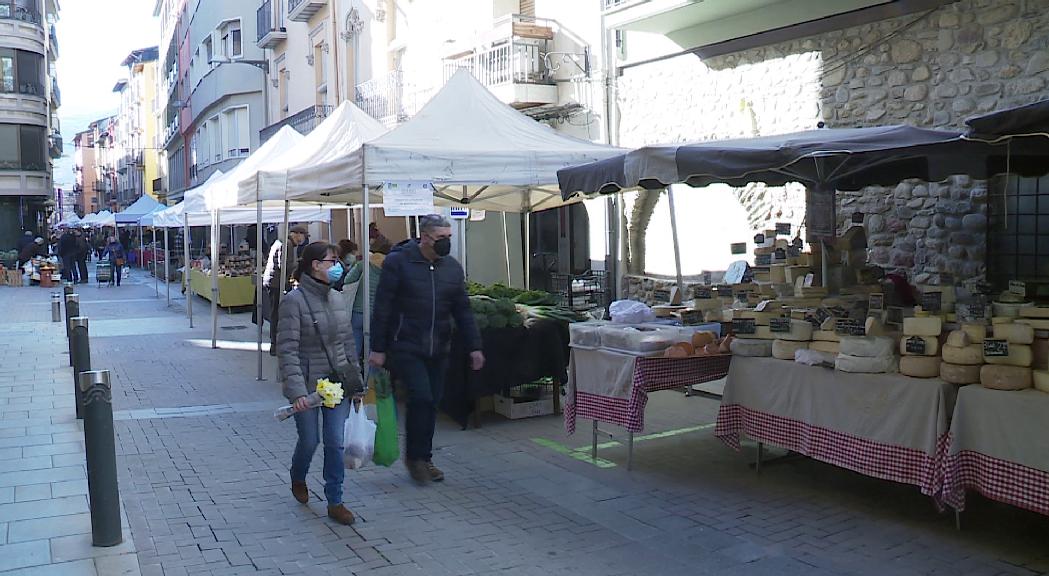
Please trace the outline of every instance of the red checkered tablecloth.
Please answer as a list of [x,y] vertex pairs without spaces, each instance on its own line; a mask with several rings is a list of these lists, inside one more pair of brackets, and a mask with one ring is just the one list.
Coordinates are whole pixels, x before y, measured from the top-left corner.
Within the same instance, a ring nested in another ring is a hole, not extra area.
[[946,458],[944,469],[943,502],[959,511],[964,510],[966,490],[973,490],[990,499],[1019,507],[1045,515],[1049,515],[1049,472],[1032,468],[972,451],[961,451]]
[[640,357],[632,359],[633,367],[629,397],[618,398],[572,388],[574,398],[566,398],[564,404],[564,414],[566,429],[570,434],[575,432],[576,417],[622,426],[631,432],[641,432],[644,427],[644,412],[649,392],[680,388],[695,384],[716,380],[726,376],[731,362],[731,355],[682,358]]

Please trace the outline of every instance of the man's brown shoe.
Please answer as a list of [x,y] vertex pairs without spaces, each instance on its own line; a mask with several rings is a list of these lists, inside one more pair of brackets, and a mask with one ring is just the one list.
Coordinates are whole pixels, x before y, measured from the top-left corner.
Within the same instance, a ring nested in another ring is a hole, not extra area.
[[426,461],[425,466],[428,474],[431,481],[436,482],[440,482],[444,480],[444,473],[431,462],[433,461]]
[[405,464],[412,479],[418,484],[426,484],[431,480],[431,476],[427,466],[427,462],[423,460],[411,460],[405,459]]
[[292,481],[291,488],[293,495],[298,502],[304,504],[308,503],[309,499],[309,495],[307,485],[305,482]]
[[354,524],[355,520],[353,513],[342,504],[330,505],[327,508],[327,516],[339,523],[348,526]]

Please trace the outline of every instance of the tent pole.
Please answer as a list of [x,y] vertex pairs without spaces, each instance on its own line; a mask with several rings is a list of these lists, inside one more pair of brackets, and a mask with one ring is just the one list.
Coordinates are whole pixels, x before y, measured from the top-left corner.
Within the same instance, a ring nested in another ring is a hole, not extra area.
[[406,232],[406,236],[408,239],[412,239],[411,220],[410,216],[405,216],[404,219]]
[[259,198],[258,178],[256,178],[256,259],[255,281],[256,301],[255,311],[257,326],[256,332],[257,340],[257,381],[263,381],[263,360],[262,339],[263,333],[262,326],[264,321],[262,308],[263,300],[263,282],[262,275],[264,271],[263,264],[263,243],[262,204]]
[[672,230],[676,277],[678,292],[679,296],[684,297],[684,288],[680,256],[679,240],[674,199],[674,194],[671,186],[667,186],[666,190],[668,194],[668,201],[670,213],[670,219]]
[[[154,227],[153,234],[154,241],[153,246],[153,273],[155,280],[155,296],[159,299],[159,276],[158,272],[156,265],[156,233]],[[142,247],[141,240],[141,227],[140,230],[140,248]],[[144,255],[144,249],[140,253]]]
[[370,215],[370,194],[369,187],[366,183],[363,187],[363,203],[361,223],[362,242],[364,245],[361,249],[363,258],[362,267],[362,278],[363,286],[361,292],[363,299],[362,303],[363,319],[363,344],[362,348],[363,354],[362,366],[364,382],[367,387],[369,379],[369,368],[371,323],[372,309],[370,283],[370,240],[368,236]]
[[191,284],[190,247],[190,229],[188,219],[188,214],[183,213],[184,219],[184,253],[183,280],[185,290],[187,305],[187,312],[190,328],[193,328],[193,314],[192,310],[193,292]]
[[[276,282],[277,289],[275,294],[271,294],[271,298],[277,298],[277,305],[279,311],[280,300],[287,285],[288,273],[288,245],[290,241],[290,225],[289,221],[290,215],[290,202],[286,199],[284,203],[284,209],[283,226],[281,230],[281,256],[279,272]],[[277,376],[279,380],[279,362],[277,368],[278,371]],[[271,318],[271,323],[277,320],[276,318]],[[287,186],[285,181],[285,193],[286,195]]]
[[[170,306],[171,303],[170,298],[170,284],[169,277],[170,279],[169,237],[169,230],[166,226],[164,229],[164,240],[165,244],[164,248],[165,258],[165,268],[164,266],[165,274],[166,298],[166,305]],[[155,227],[154,229],[154,235],[155,233]]]
[[219,253],[218,246],[220,238],[220,215],[219,210],[213,210],[212,215],[211,240],[211,298],[212,334],[212,348],[217,350],[218,310],[218,302],[219,296],[218,277]]
[[139,260],[140,268],[145,269],[144,254],[143,230],[141,225],[139,225]]
[[524,272],[524,282],[526,290],[531,290],[531,281],[531,227],[530,225],[531,217],[531,212],[524,212],[524,252],[523,256]]
[[503,232],[504,248],[504,253],[506,261],[507,287],[512,286],[511,273],[511,265],[510,258],[509,241],[506,218],[506,212],[500,212]]

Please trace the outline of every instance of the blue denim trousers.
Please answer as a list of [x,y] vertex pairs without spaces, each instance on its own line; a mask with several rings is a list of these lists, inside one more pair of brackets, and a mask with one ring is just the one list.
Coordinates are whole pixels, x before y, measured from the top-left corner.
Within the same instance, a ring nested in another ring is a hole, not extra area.
[[[342,504],[343,483],[345,475],[343,460],[344,424],[348,416],[350,402],[348,398],[334,408],[319,407],[294,414],[298,435],[298,440],[294,451],[290,473],[292,481],[305,482],[307,473],[318,444],[323,440],[323,476],[325,484],[324,493],[329,505]],[[320,424],[323,414],[323,426]]]
[[406,443],[406,460],[430,460],[432,456],[432,442],[435,431],[437,409],[443,396],[445,372],[447,361],[446,357],[427,358],[409,353],[394,353],[388,366],[396,375],[405,387],[407,394],[405,421]]

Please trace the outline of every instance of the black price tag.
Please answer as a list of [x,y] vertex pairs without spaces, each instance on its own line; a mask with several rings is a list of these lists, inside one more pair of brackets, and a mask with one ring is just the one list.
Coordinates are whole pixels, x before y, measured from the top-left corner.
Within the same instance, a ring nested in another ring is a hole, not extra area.
[[791,245],[799,249],[803,248],[804,243],[801,237],[799,236],[794,238]]
[[754,242],[757,246],[758,245],[764,244],[765,240],[765,236],[763,233],[759,233],[754,236]]
[[786,251],[786,253],[788,258],[796,258],[800,257],[801,253],[801,248],[796,246],[789,246]]
[[923,310],[934,313],[940,313],[942,306],[942,292],[938,291],[930,291],[922,294],[921,305]]
[[976,296],[972,299],[972,303],[970,304],[969,315],[975,319],[985,319],[986,313],[986,297],[982,296]]
[[653,300],[658,302],[669,303],[671,299],[670,291],[665,289],[660,289],[653,291]]
[[766,267],[771,265],[772,258],[772,254],[764,254],[760,255],[755,255],[755,267]]
[[777,222],[775,225],[775,232],[777,236],[784,235],[789,236],[791,233],[791,223],[783,223]]
[[909,338],[905,342],[905,349],[908,354],[921,355],[925,355],[927,346],[925,339],[919,336],[914,336]]
[[835,332],[840,335],[853,336],[865,336],[865,325],[863,321],[847,318],[838,318],[835,323]]
[[1003,339],[985,339],[983,345],[983,352],[985,357],[1005,357],[1009,355],[1009,344],[1007,340]]
[[684,310],[679,313],[682,323],[686,325],[693,325],[702,323],[703,319],[702,312],[695,310]]
[[752,335],[756,333],[756,321],[752,318],[742,318],[740,319],[734,319],[732,325],[733,333],[738,334]]
[[746,252],[747,244],[744,242],[740,243],[730,243],[730,250],[731,254],[745,254]]
[[729,285],[719,285],[715,287],[719,298],[733,298],[733,288]]
[[789,333],[791,330],[791,318],[772,318],[769,320],[770,332],[775,333]]
[[884,310],[884,293],[871,293],[869,297],[868,311],[880,311]]
[[704,285],[697,285],[693,287],[693,297],[696,299],[712,299],[712,291],[710,286]]
[[787,257],[787,253],[785,249],[781,248],[776,248],[774,255],[774,260],[785,260]]
[[743,305],[749,305],[749,300],[747,292],[740,292],[735,295],[736,301]]

